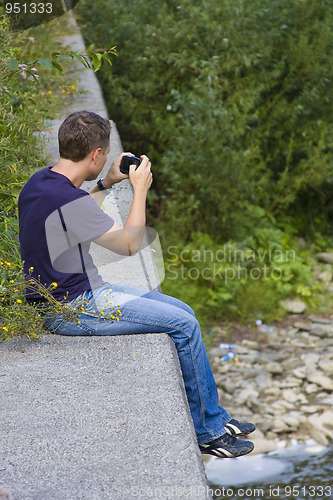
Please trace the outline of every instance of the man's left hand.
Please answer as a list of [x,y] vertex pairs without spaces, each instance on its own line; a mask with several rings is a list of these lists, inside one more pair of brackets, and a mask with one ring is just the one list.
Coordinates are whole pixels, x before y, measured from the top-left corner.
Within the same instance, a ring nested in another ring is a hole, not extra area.
[[123,156],[135,156],[131,153],[129,152],[124,152],[115,159],[110,168],[103,181],[103,185],[108,189],[114,184],[119,182],[125,179],[129,178],[129,176],[120,172],[120,164]]

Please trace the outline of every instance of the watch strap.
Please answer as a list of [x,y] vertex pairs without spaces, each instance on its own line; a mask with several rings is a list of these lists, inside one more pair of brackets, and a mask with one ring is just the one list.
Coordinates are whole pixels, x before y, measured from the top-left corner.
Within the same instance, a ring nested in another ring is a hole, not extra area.
[[104,178],[102,178],[97,181],[97,185],[99,189],[99,190],[104,191],[102,190],[107,190],[107,188],[103,185],[102,180],[103,182]]

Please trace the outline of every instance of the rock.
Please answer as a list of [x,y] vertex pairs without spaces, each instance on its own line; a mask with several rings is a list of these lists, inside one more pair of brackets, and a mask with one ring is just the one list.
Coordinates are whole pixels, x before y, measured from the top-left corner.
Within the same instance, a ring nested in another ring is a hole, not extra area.
[[270,386],[272,382],[272,378],[270,374],[265,370],[262,370],[257,376],[255,379],[257,386],[260,389],[258,390],[263,390]]
[[328,283],[332,281],[332,271],[328,269],[319,274],[318,277],[319,280],[325,283]]
[[291,389],[285,389],[284,391],[283,389],[282,395],[285,400],[291,403],[295,403],[298,399],[298,393],[295,391]]
[[252,341],[247,339],[243,339],[242,342],[243,345],[248,347],[249,349],[253,349],[255,350],[259,348],[259,343],[255,341]]
[[263,432],[260,430],[256,428],[256,429],[251,435],[251,440],[252,440],[256,441],[254,440],[264,439],[265,436]]
[[331,338],[325,338],[320,340],[320,344],[321,346],[325,352],[327,354],[333,350],[333,337],[329,337]]
[[317,413],[313,415],[308,418],[308,424],[311,436],[314,440],[327,447],[330,441],[333,441],[333,411],[327,410],[322,413],[321,415]]
[[332,324],[332,320],[327,318],[315,317],[316,316],[311,316],[308,318],[311,322],[315,323],[328,324]]
[[326,373],[333,374],[333,360],[323,359],[319,361],[318,365],[322,371]]
[[247,380],[251,379],[255,379],[260,372],[260,370],[254,368],[246,369],[246,368],[242,370],[242,374],[241,381],[244,379]]
[[256,353],[250,353],[242,354],[241,357],[241,361],[244,362],[249,363],[247,364],[252,364],[256,362],[260,356],[258,352],[254,352]]
[[298,299],[286,299],[282,301],[280,301],[280,305],[286,310],[289,312],[296,314],[300,314],[304,312],[306,308],[306,304],[302,301]]
[[305,368],[301,367],[293,370],[292,372],[294,376],[300,379],[305,379],[306,377],[306,373]]
[[301,322],[298,322],[294,323],[295,328],[299,328],[297,329],[302,330],[310,331],[312,326],[312,323]]
[[308,414],[312,414],[317,413],[322,410],[322,407],[311,405],[313,406],[304,405],[306,406],[301,406],[301,408],[300,408],[302,412]]
[[298,378],[292,377],[290,374],[286,380],[285,382],[281,382],[279,386],[283,389],[288,388],[293,388],[298,387],[302,385],[302,380]]
[[318,260],[324,262],[331,264],[333,263],[333,253],[325,252],[320,252],[322,253],[318,253],[317,256]]
[[299,427],[300,423],[298,419],[294,416],[289,414],[287,414],[283,416],[282,419],[287,425],[295,429],[296,429]]
[[[285,358],[284,354],[282,350],[281,340],[279,340],[279,352],[262,352],[260,358],[261,363],[265,363],[272,362],[281,363]],[[270,348],[272,347],[270,344]]]
[[207,353],[207,354],[210,358],[213,357],[214,359],[215,362],[216,360],[216,356],[218,360],[219,358],[225,351],[226,350],[223,350],[218,347],[213,347],[215,348],[211,348]]
[[[286,409],[283,403],[284,403],[283,401],[279,400],[278,401],[274,401],[271,405],[271,407],[274,411],[275,417],[277,413],[280,415],[286,413]],[[293,404],[292,407],[290,408],[293,408]],[[289,407],[288,409],[290,409]]]
[[320,403],[323,405],[329,405],[333,406],[333,394],[332,394],[328,396],[326,394],[324,398],[320,400]]
[[240,391],[236,396],[237,405],[240,405],[245,404],[249,401],[258,399],[259,395],[259,392],[254,389],[247,388]]
[[288,372],[294,369],[294,368],[298,368],[298,367],[303,364],[300,361],[299,357],[292,357],[286,356],[286,358],[282,363],[282,368],[284,373]]
[[271,440],[273,441],[274,439],[274,442],[277,438],[278,437],[277,434],[271,431],[269,431],[268,433],[267,431],[266,438],[267,440]]
[[307,398],[301,393],[294,389],[286,389],[282,391],[282,396],[284,400],[290,403],[294,403],[299,402],[303,404],[307,404]]
[[279,397],[280,397],[281,393],[281,389],[280,388],[275,386],[272,386],[267,388],[263,391],[263,395],[268,397],[271,396],[275,398],[275,399]]
[[317,393],[318,391],[318,386],[315,384],[309,384],[305,387],[305,391],[308,395],[309,394]]
[[285,332],[282,330],[279,332],[282,334],[288,339],[290,338],[294,338],[298,332],[299,329],[295,327],[289,327]]
[[283,422],[281,418],[277,418],[273,420],[272,429],[272,431],[278,434],[285,432],[287,432],[291,429],[290,428],[285,422]]
[[217,379],[216,377],[216,383],[220,388],[221,386],[222,390],[230,394],[233,394],[236,388],[236,384],[231,381],[229,377],[224,377],[220,375]]
[[328,391],[333,391],[333,380],[329,377],[325,375],[318,371],[308,374],[307,378],[309,382],[316,384],[324,389]]
[[331,324],[320,324],[316,323],[318,324],[313,324],[310,331],[311,334],[314,335],[321,337],[325,337],[329,336],[329,334],[333,332],[333,328]]
[[224,374],[228,373],[231,369],[231,363],[227,363],[227,362],[223,364],[219,363],[217,366],[217,369],[216,369],[218,373],[223,374]]
[[275,451],[277,447],[276,443],[272,440],[262,438],[256,439],[254,437],[253,441],[254,445],[254,449],[251,455],[256,454],[260,454],[267,453]]
[[272,361],[273,362],[268,362],[265,366],[266,371],[271,373],[274,374],[279,374],[283,373],[283,369],[281,365],[279,363]]
[[314,371],[321,357],[319,354],[315,353],[309,353],[304,356],[304,361],[306,369],[306,372],[309,373]]

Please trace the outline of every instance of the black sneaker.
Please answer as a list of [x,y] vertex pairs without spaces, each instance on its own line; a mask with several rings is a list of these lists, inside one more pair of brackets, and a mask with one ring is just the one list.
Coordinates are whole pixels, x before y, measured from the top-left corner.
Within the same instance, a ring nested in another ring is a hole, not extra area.
[[219,458],[232,458],[237,457],[248,454],[254,449],[254,445],[251,441],[241,440],[229,435],[230,434],[225,433],[220,437],[208,443],[198,444],[202,454],[209,454],[215,456]]
[[226,428],[227,433],[233,436],[247,435],[255,431],[255,427],[254,424],[250,423],[241,423],[235,419],[231,419],[227,424],[224,424],[225,430]]

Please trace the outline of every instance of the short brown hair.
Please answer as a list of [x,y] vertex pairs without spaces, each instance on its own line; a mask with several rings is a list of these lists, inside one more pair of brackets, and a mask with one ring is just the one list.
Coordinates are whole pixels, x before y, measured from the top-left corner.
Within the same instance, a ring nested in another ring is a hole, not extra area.
[[85,111],[79,111],[73,113],[67,117],[61,125],[58,132],[59,152],[61,158],[68,159],[74,162],[80,161],[87,157],[90,152],[100,147],[104,152],[109,144],[111,127],[109,120],[106,119],[93,112]]

